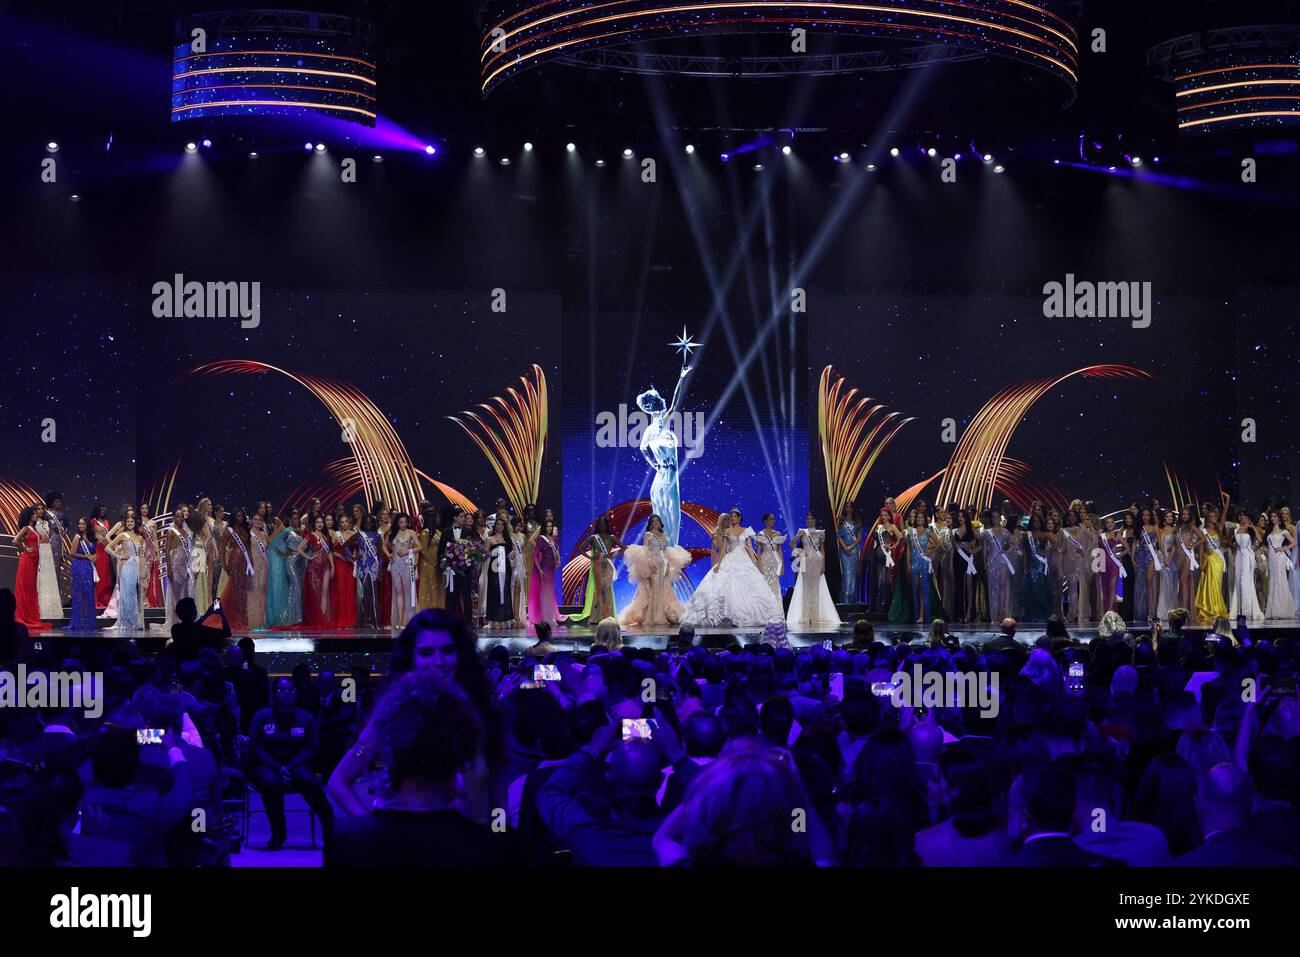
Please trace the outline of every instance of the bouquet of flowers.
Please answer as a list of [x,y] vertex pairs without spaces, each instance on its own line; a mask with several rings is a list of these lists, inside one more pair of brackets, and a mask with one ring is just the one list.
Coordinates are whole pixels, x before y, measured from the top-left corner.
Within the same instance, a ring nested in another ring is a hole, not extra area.
[[486,544],[476,536],[448,542],[440,566],[458,574],[477,574],[479,567],[487,558],[488,552]]

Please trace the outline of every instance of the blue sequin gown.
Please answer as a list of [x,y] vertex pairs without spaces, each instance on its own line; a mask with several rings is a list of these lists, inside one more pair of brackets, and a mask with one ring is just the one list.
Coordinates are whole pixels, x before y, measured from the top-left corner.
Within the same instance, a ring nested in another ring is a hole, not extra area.
[[119,601],[117,627],[119,633],[139,633],[144,631],[142,591],[140,578],[142,549],[132,540],[128,538],[122,542],[122,550],[118,554],[121,560],[118,570],[118,583]]
[[287,566],[292,557],[287,558],[279,553],[283,550],[288,550],[286,539],[291,530],[285,526],[269,540],[267,551],[268,565],[268,574],[266,590],[266,603],[265,626],[269,628],[282,624],[289,589],[288,570]]
[[78,542],[78,554],[91,556],[90,560],[74,559],[71,566],[71,591],[72,607],[70,629],[74,631],[94,631],[97,627],[94,589],[95,561],[95,546],[84,541]]
[[841,602],[846,604],[858,602],[858,585],[859,555],[856,543],[858,532],[855,524],[846,522],[839,525],[837,536],[842,545],[854,550],[847,553],[841,548],[837,548],[841,567]]

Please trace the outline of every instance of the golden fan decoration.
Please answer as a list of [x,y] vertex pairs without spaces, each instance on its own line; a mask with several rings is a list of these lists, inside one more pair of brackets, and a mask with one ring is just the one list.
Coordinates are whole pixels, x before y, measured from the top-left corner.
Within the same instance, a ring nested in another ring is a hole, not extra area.
[[827,479],[827,491],[833,515],[837,521],[845,505],[854,501],[880,455],[901,429],[913,420],[862,394],[842,376],[838,376],[829,364],[822,372],[819,385],[818,410],[819,435]]
[[504,396],[496,396],[472,409],[447,418],[459,424],[483,453],[497,475],[516,514],[521,514],[526,506],[537,502],[548,433],[548,397],[545,373],[539,365],[533,364],[530,376],[520,376],[521,388],[509,387]]

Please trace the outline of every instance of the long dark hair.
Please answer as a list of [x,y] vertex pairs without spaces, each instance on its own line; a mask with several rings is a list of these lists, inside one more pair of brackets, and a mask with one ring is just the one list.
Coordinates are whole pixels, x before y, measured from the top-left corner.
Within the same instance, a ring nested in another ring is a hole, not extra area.
[[393,542],[396,536],[401,529],[400,525],[401,519],[405,518],[407,523],[406,528],[411,530],[411,520],[409,515],[404,512],[398,512],[391,516],[388,538],[389,545]]
[[450,636],[456,651],[457,660],[455,682],[475,706],[483,722],[487,736],[485,751],[490,759],[499,752],[502,743],[501,726],[485,671],[478,654],[476,637],[462,618],[443,609],[431,608],[419,612],[405,627],[397,638],[395,650],[390,658],[388,680],[390,684],[414,670],[414,650],[417,637],[424,632],[441,632]]

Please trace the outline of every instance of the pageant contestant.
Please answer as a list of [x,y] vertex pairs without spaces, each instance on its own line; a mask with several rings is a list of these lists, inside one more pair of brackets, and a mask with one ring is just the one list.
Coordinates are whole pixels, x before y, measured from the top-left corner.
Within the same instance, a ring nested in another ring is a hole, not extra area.
[[141,560],[143,553],[143,541],[136,530],[136,517],[132,511],[123,522],[124,528],[107,546],[107,550],[118,559],[118,603],[116,629],[117,634],[139,634],[145,632],[144,613],[144,583],[141,577]]
[[1194,505],[1188,504],[1176,540],[1178,552],[1175,556],[1178,564],[1177,607],[1190,609],[1194,607],[1195,594],[1194,579],[1200,571],[1200,564],[1197,557],[1203,546],[1203,536],[1200,529],[1200,521]]
[[1054,613],[1054,597],[1051,590],[1052,581],[1051,566],[1052,537],[1038,514],[1030,513],[1028,526],[1023,540],[1026,551],[1023,576],[1020,585],[1021,603],[1025,620],[1034,621],[1044,621]]
[[783,546],[788,537],[778,532],[775,527],[776,518],[774,514],[769,513],[764,516],[764,528],[755,536],[754,543],[757,549],[759,567],[768,583],[774,596],[780,601],[782,596],[780,579],[783,573]]
[[47,516],[44,504],[37,504],[32,525],[38,536],[38,579],[37,583],[38,599],[42,619],[58,620],[63,618],[63,609],[51,538],[51,524]]
[[756,627],[783,618],[783,609],[758,567],[750,542],[754,535],[753,529],[741,529],[739,512],[720,514],[712,552],[713,567],[690,598],[683,612],[683,623],[709,627],[727,626],[742,627]]
[[[810,511],[806,517],[806,525],[795,532],[790,542],[798,572],[786,620],[787,628],[815,628],[823,626],[839,626],[841,622],[825,579],[825,530],[816,527],[816,516]],[[776,607],[780,607],[779,596]]]
[[419,533],[417,598],[419,610],[445,607],[444,583],[444,577],[438,567],[439,548],[441,537],[437,514],[431,503],[421,514],[421,529]]
[[1062,560],[1061,565],[1067,608],[1067,620],[1082,624],[1090,620],[1090,597],[1088,585],[1088,573],[1091,561],[1091,551],[1088,547],[1081,507],[1071,506],[1067,511],[1065,524],[1061,531]]
[[382,545],[378,533],[378,518],[373,515],[365,515],[362,521],[362,529],[356,536],[357,546],[355,576],[358,590],[356,627],[363,629],[378,629],[379,574]]
[[1280,515],[1283,525],[1293,538],[1289,556],[1292,564],[1290,579],[1292,595],[1292,602],[1300,614],[1300,536],[1292,519],[1292,513],[1290,507],[1283,507],[1280,511]]
[[106,504],[98,503],[92,508],[91,517],[94,537],[99,545],[96,555],[96,566],[99,577],[96,583],[96,606],[100,609],[106,609],[113,593],[114,583],[111,557],[104,545],[107,544],[110,525],[107,516],[108,512]]
[[494,518],[488,545],[489,551],[486,610],[487,626],[492,629],[511,627],[515,618],[513,585],[514,569],[512,559],[513,546],[507,519],[498,514]]
[[840,522],[837,531],[837,552],[839,556],[841,571],[841,602],[845,604],[858,603],[858,572],[863,535],[854,519],[853,506],[846,504],[842,509]]
[[637,586],[632,601],[619,615],[619,623],[625,627],[678,625],[685,608],[674,593],[674,583],[692,559],[691,553],[682,547],[669,545],[662,521],[658,515],[650,515],[641,545],[628,545],[623,554],[631,582]]
[[419,539],[411,528],[409,516],[404,513],[397,513],[393,519],[389,538],[385,545],[385,554],[388,560],[391,579],[391,628],[403,629],[416,612],[417,591],[415,553],[419,546]]
[[354,572],[359,544],[356,540],[357,533],[352,524],[353,515],[343,514],[336,518],[339,526],[333,535],[331,545],[334,563],[331,590],[331,608],[334,627],[341,629],[355,629],[358,625],[357,580]]
[[1230,603],[1230,618],[1235,619],[1241,615],[1252,621],[1263,620],[1265,616],[1259,604],[1255,581],[1256,563],[1255,547],[1260,536],[1247,510],[1241,509],[1234,535],[1233,553],[1234,557],[1234,585]]
[[269,577],[269,531],[267,525],[271,507],[270,502],[259,502],[250,522],[250,550],[253,567],[253,574],[249,584],[248,605],[248,622],[250,630],[264,630],[267,626],[267,593]]
[[145,608],[158,608],[164,606],[163,589],[163,566],[159,542],[158,525],[151,519],[151,508],[148,502],[142,501],[137,511],[138,521],[138,531],[143,541],[144,549],[142,560],[142,569],[145,579]]
[[1135,621],[1135,610],[1134,593],[1137,586],[1137,575],[1135,561],[1137,542],[1137,511],[1135,506],[1123,513],[1121,526],[1116,532],[1124,546],[1121,558],[1121,582],[1120,586],[1122,594],[1117,605],[1117,611],[1123,620],[1130,623]]
[[381,544],[379,578],[379,600],[378,615],[380,628],[389,628],[392,623],[392,577],[389,567],[389,556],[386,546],[393,530],[393,513],[391,508],[383,502],[376,502],[373,510],[378,519],[377,530]]
[[306,558],[302,598],[302,623],[305,628],[324,629],[331,628],[333,621],[329,602],[333,565],[332,553],[326,526],[326,516],[318,513],[309,532],[298,545],[297,554]]
[[475,620],[479,625],[486,622],[488,589],[487,591],[488,569],[490,562],[490,551],[488,540],[491,534],[485,513],[481,510],[476,510],[473,515],[472,532],[483,544],[482,558],[478,563],[477,586],[475,601]]
[[175,605],[181,598],[192,597],[191,554],[193,547],[192,533],[187,524],[190,514],[189,505],[179,504],[174,508],[172,523],[165,532],[163,542],[164,572],[166,576],[165,589],[165,628],[169,629],[177,620],[175,616]]
[[894,507],[894,501],[891,497],[880,510],[877,522],[872,533],[872,543],[869,553],[870,559],[868,575],[869,609],[877,615],[887,615],[892,606],[903,546],[903,536]]
[[552,519],[547,519],[541,525],[533,540],[533,558],[529,581],[528,614],[529,624],[535,633],[537,624],[544,621],[552,626],[557,626],[565,620],[559,613],[556,598],[556,579],[561,566],[558,528]]
[[1266,538],[1268,549],[1269,583],[1267,606],[1265,610],[1266,617],[1274,620],[1296,618],[1296,612],[1291,585],[1291,577],[1294,573],[1290,555],[1295,545],[1295,537],[1284,525],[1279,511],[1271,510],[1268,517],[1269,522]]
[[1225,533],[1220,513],[1213,509],[1209,514],[1203,536],[1204,546],[1200,579],[1196,590],[1195,611],[1198,620],[1211,624],[1219,617],[1228,617],[1229,610],[1224,598],[1225,586],[1228,581]]
[[969,511],[959,508],[952,532],[953,552],[951,564],[954,581],[954,607],[948,610],[955,618],[969,624],[978,619],[979,578],[977,561],[983,545],[971,525]]
[[1134,554],[1136,576],[1134,621],[1150,621],[1154,620],[1159,598],[1159,577],[1163,570],[1163,563],[1158,545],[1159,533],[1154,510],[1150,507],[1139,510],[1136,548]]
[[953,553],[953,533],[952,526],[956,506],[950,506],[950,510],[936,512],[930,528],[932,538],[937,539],[937,544],[932,554],[932,574],[935,585],[935,593],[941,603],[932,610],[932,617],[941,617],[955,621],[956,613],[949,609],[957,607],[954,594],[955,584],[952,561]]
[[625,549],[620,539],[611,532],[607,518],[602,516],[597,521],[594,531],[585,544],[583,553],[589,562],[589,572],[586,603],[580,618],[593,626],[608,617],[617,617],[613,588],[613,582],[616,576],[613,560]]
[[[120,590],[117,578],[120,574],[120,567],[121,561],[116,554],[110,550],[113,560],[113,565],[115,577],[114,588],[108,604],[103,612],[99,617],[104,618],[115,619],[119,617]],[[136,519],[137,514],[134,506],[126,505],[122,509],[121,517],[109,530],[105,536],[105,544],[114,541],[124,529],[127,518]]]
[[38,507],[29,505],[19,516],[19,528],[13,539],[14,546],[18,549],[19,561],[15,580],[16,620],[26,626],[29,632],[45,631],[49,626],[42,622],[38,585],[39,553],[40,537],[32,525]]
[[1107,612],[1115,611],[1118,603],[1118,591],[1122,582],[1127,586],[1128,571],[1123,562],[1129,551],[1124,534],[1116,532],[1113,517],[1108,516],[1102,520],[1102,529],[1098,546],[1101,551],[1102,571],[1095,576],[1096,591],[1095,608],[1098,619],[1104,617]]
[[907,542],[911,596],[914,611],[920,616],[915,620],[919,625],[928,623],[934,612],[932,608],[933,580],[933,558],[939,543],[928,524],[926,513],[921,507],[913,512],[907,533]]
[[282,524],[276,518],[276,525],[269,538],[267,546],[267,575],[265,625],[268,629],[285,625],[284,619],[289,580],[286,561],[292,550],[287,545],[288,535],[295,529],[299,516],[298,508],[291,508],[289,512],[289,524]]
[[510,538],[511,546],[510,560],[512,565],[512,602],[514,610],[514,625],[525,629],[528,625],[527,606],[528,598],[527,582],[529,577],[525,562],[525,552],[528,536],[524,519],[516,516],[510,522],[511,534]]
[[58,583],[62,594],[67,587],[63,572],[64,544],[64,536],[68,528],[67,520],[62,507],[62,493],[57,491],[49,491],[44,498],[45,516],[49,523],[50,541]]
[[1179,534],[1176,511],[1167,511],[1161,517],[1161,526],[1158,544],[1160,549],[1162,567],[1159,582],[1159,589],[1156,607],[1156,617],[1163,621],[1167,621],[1169,611],[1178,606],[1178,589],[1179,571],[1177,554]]
[[999,512],[986,508],[980,514],[988,596],[987,601],[989,620],[997,623],[1010,616],[1012,604],[1010,595],[1014,584],[1014,567],[1006,553],[1012,544],[1012,533],[1001,526]]
[[188,520],[192,546],[189,552],[191,587],[191,595],[194,599],[197,607],[205,609],[211,606],[215,597],[212,591],[212,575],[210,566],[213,550],[210,546],[211,529],[203,514],[199,512],[190,512]]
[[245,632],[249,630],[249,601],[251,585],[255,571],[252,561],[252,543],[249,517],[245,508],[237,508],[225,528],[225,540],[223,544],[223,562],[222,588],[220,599],[232,632]]
[[72,607],[70,629],[74,631],[93,631],[97,627],[94,601],[95,561],[96,545],[90,533],[90,522],[88,518],[78,519],[76,534],[71,544],[71,597]]

